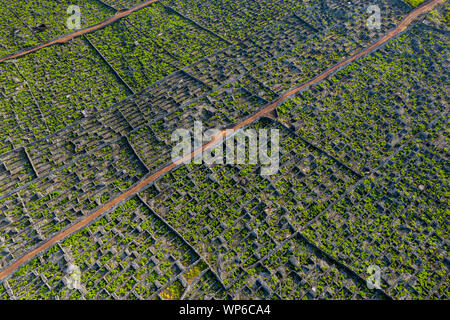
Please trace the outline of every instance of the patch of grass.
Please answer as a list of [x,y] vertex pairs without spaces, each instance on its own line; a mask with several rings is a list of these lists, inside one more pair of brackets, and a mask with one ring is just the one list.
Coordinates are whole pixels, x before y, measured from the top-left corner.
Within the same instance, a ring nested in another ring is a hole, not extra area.
[[183,293],[184,289],[182,285],[179,281],[176,281],[176,282],[165,289],[160,295],[163,299],[168,300],[176,300],[180,299]]
[[405,2],[406,2],[412,6],[412,7],[416,7],[423,3],[424,2],[426,1],[424,0],[405,0]]

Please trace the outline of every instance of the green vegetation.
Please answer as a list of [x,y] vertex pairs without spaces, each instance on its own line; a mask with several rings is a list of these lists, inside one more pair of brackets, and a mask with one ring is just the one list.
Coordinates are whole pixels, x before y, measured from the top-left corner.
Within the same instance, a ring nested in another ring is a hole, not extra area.
[[[21,299],[29,299],[70,298],[78,299],[83,296],[88,299],[97,299],[115,297],[131,299],[136,298],[151,298],[158,294],[165,298],[178,298],[182,291],[182,285],[178,281],[174,281],[175,277],[183,271],[179,267],[186,268],[191,275],[191,269],[198,268],[197,257],[190,250],[160,219],[149,211],[138,198],[134,198],[116,210],[109,216],[103,217],[87,228],[73,235],[65,240],[59,245],[55,245],[43,255],[42,260],[35,259],[20,268],[8,282],[14,294]],[[66,269],[69,262],[80,267],[82,276],[81,283],[88,293],[85,295],[75,289],[71,290],[64,285],[67,277]],[[27,276],[27,270],[34,270],[45,276],[44,280],[34,281]],[[43,291],[44,286],[52,289]],[[180,262],[174,262],[173,258]]]
[[416,7],[426,1],[424,0],[405,0],[405,2],[406,2],[412,6],[412,7]]
[[127,95],[126,88],[118,82],[115,76],[108,67],[83,40],[79,38],[70,43],[59,46],[48,47],[15,61],[0,63],[0,90],[3,94],[0,98],[2,106],[0,114],[4,120],[0,124],[0,149],[8,150],[8,140],[16,147],[24,146],[59,130],[81,119],[84,111],[87,115],[103,110],[112,104],[121,100]]
[[215,36],[201,29],[189,21],[165,8],[161,4],[156,3],[137,12],[128,17],[125,21],[114,24],[87,36],[100,52],[111,64],[128,84],[137,91],[185,66],[226,46],[226,43]]
[[218,2],[214,1],[199,1],[193,0],[189,1],[177,0],[164,0],[163,3],[185,15],[199,24],[209,29],[227,39],[235,41],[243,40],[251,36],[265,28],[275,23],[284,17],[288,16],[294,11],[303,9],[304,5],[301,1],[289,0],[280,0],[276,1],[262,0],[255,2],[250,2],[243,0],[226,0]]
[[[274,111],[248,125],[243,129],[278,129],[280,134],[280,161],[277,175],[261,176],[261,164],[184,164],[166,173],[129,199],[32,259],[0,283],[0,299],[386,299],[447,299],[449,295],[448,259],[449,217],[448,155],[450,138],[448,126],[448,34],[444,32],[448,6],[441,5],[394,40],[280,103]],[[401,1],[379,0],[384,16],[381,30],[367,30],[367,1],[299,1],[295,0],[256,1],[162,0],[91,34],[0,64],[0,269],[9,265],[12,261],[105,205],[171,161],[172,133],[177,129],[193,130],[194,121],[202,121],[205,129],[227,129],[248,118],[290,90],[303,84],[379,39],[405,16],[411,8]],[[0,22],[9,27],[0,32],[0,53],[14,51],[60,34],[59,20],[65,15],[48,17],[48,29],[36,34],[29,29],[55,7],[53,2],[17,4],[9,1]],[[119,9],[129,8],[140,2],[133,0],[80,1],[87,14],[83,23],[94,23]],[[379,265],[382,271],[382,290],[369,290],[365,282],[368,265]],[[67,267],[73,263],[81,269],[80,289],[70,289]],[[14,17],[14,9],[26,12],[22,25]],[[37,14],[27,14],[38,6]]]
[[[76,2],[68,0],[57,1],[55,0],[32,0],[21,2],[10,0],[2,1],[2,6],[0,9],[0,57],[5,55],[14,53],[24,48],[31,47],[43,42],[73,31],[67,28],[66,20],[71,15],[67,13],[68,6],[75,4],[80,7],[81,17],[81,27],[84,28],[104,20],[114,15],[115,11],[102,5],[98,1],[84,0],[77,0]],[[46,27],[39,28],[35,28],[44,25]]]

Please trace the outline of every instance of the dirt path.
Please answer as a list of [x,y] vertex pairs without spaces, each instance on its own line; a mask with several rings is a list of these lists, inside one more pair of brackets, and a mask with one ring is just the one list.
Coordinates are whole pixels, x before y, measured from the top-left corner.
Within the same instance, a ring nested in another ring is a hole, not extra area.
[[414,10],[395,28],[378,41],[367,48],[355,54],[349,58],[337,64],[315,78],[304,84],[287,92],[281,97],[268,105],[250,117],[235,126],[230,130],[226,130],[214,137],[212,141],[176,162],[174,162],[142,180],[133,187],[84,218],[26,254],[0,272],[0,281],[11,274],[23,264],[46,250],[59,241],[81,229],[100,216],[141,191],[150,184],[160,177],[169,172],[184,162],[193,158],[205,150],[219,144],[226,138],[232,135],[234,131],[238,130],[252,123],[261,117],[266,116],[275,109],[281,103],[298,92],[308,87],[321,81],[342,67],[353,61],[370,53],[406,29],[411,23],[415,19],[421,14],[431,10],[434,6],[446,0],[432,0]]
[[89,27],[67,34],[55,39],[40,44],[40,45],[11,54],[0,58],[0,62],[17,58],[39,50],[46,47],[56,44],[64,43],[82,35],[93,32],[113,23],[122,18],[126,17],[135,12],[151,4],[160,1],[158,0],[149,0],[127,10],[123,10],[117,11],[115,15],[111,17],[104,21]]

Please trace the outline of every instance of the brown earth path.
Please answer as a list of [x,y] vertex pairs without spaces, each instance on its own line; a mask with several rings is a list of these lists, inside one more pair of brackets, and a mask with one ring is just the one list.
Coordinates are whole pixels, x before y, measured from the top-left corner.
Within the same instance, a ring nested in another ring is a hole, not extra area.
[[445,2],[447,0],[430,0],[408,14],[396,28],[392,30],[379,40],[367,48],[353,55],[347,59],[337,64],[315,78],[298,87],[287,92],[275,101],[271,103],[253,115],[234,126],[233,128],[223,131],[217,135],[207,144],[175,162],[173,162],[160,170],[150,175],[139,182],[134,186],[114,199],[108,202],[89,215],[24,255],[0,272],[0,280],[2,280],[11,274],[23,264],[46,250],[59,241],[69,236],[83,228],[100,216],[141,191],[160,177],[174,169],[179,165],[193,158],[205,150],[219,144],[225,139],[230,136],[236,131],[252,123],[261,117],[266,116],[276,108],[281,103],[298,92],[308,87],[321,81],[339,69],[359,58],[371,53],[374,50],[378,48],[394,37],[406,30],[409,25],[420,15],[431,10],[439,3]]
[[117,11],[115,15],[99,23],[83,29],[66,34],[62,36],[40,44],[34,47],[29,48],[0,58],[0,62],[17,58],[39,50],[52,45],[64,43],[82,35],[93,32],[111,24],[122,18],[126,17],[135,12],[151,4],[160,1],[158,0],[150,0],[142,3],[136,6],[126,10],[121,10]]

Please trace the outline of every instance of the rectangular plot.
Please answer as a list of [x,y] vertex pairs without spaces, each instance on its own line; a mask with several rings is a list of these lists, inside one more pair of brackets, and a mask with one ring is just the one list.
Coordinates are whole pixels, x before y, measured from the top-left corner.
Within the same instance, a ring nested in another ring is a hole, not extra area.
[[275,23],[280,19],[291,14],[291,11],[305,6],[297,1],[260,1],[228,0],[219,2],[208,0],[203,0],[199,1],[195,0],[188,1],[172,0],[167,0],[165,3],[201,25],[209,29],[227,39],[233,40],[235,42],[248,38],[265,28]]
[[[413,45],[407,34],[385,46],[386,54],[377,52],[364,58],[362,62],[352,64],[326,81],[277,108],[282,120],[289,126],[293,126],[297,133],[303,136],[356,170],[362,172],[370,172],[370,168],[376,168],[406,140],[423,129],[430,120],[443,110],[445,94],[438,89],[440,81],[439,77],[427,71],[431,64],[435,69],[442,68],[443,55],[433,55],[434,59],[417,59],[410,55]],[[429,50],[434,50],[433,44],[438,38],[432,39],[423,33],[421,42],[428,43]],[[423,44],[417,43],[415,47],[420,48]]]
[[266,29],[259,33],[253,39],[260,47],[276,56],[291,48],[299,43],[304,41],[307,37],[313,33],[312,29],[300,19],[295,16],[290,16],[284,19],[280,22],[271,27]]
[[174,11],[158,3],[138,11],[128,17],[126,21],[133,26],[133,32],[136,32],[140,39],[146,39],[150,40],[162,48],[177,61],[177,66],[180,67],[187,65],[228,46],[227,43],[212,33],[207,31],[179,15]]
[[305,241],[301,235],[296,235],[279,248],[264,260],[256,264],[252,271],[244,275],[239,281],[246,285],[233,292],[235,296],[244,299],[257,297],[261,298],[298,300],[303,299],[378,299],[383,298],[379,294],[368,289],[365,282],[356,277],[334,261],[325,256]]
[[37,178],[36,172],[34,170],[34,166],[30,162],[30,160],[24,149],[19,149],[19,150],[11,152],[9,154],[0,157],[0,196],[1,196],[21,186],[35,178]]
[[330,67],[347,58],[353,53],[358,51],[361,48],[349,38],[334,32],[334,29],[325,34],[314,37],[297,46],[283,56],[286,62],[294,66],[303,74],[304,74],[306,79],[312,79],[313,77],[318,75]]
[[[102,110],[123,99],[127,94],[126,88],[118,82],[115,76],[108,67],[92,49],[88,47],[82,39],[75,39],[72,43],[44,48],[37,53],[32,53],[16,61],[17,71],[13,70],[11,62],[2,64],[2,69],[6,68],[5,72],[12,74],[12,81],[7,82],[8,88],[11,83],[13,90],[5,89],[13,95],[6,102],[5,111],[16,116],[19,127],[4,129],[16,147],[33,142],[70,124],[93,112]],[[8,125],[7,121],[1,124]],[[15,77],[20,81],[14,81]]]
[[223,279],[226,286],[232,286],[234,282],[233,272],[250,268],[256,261],[265,256],[294,232],[296,228],[315,218],[329,205],[338,199],[348,187],[355,183],[357,176],[329,157],[291,134],[281,127],[268,121],[260,121],[251,127],[256,128],[277,128],[281,130],[281,152],[280,175],[265,177],[259,175],[260,166],[254,165],[199,165],[191,164],[183,166],[158,180],[153,187],[141,193],[144,200],[202,254],[218,275]]
[[175,61],[160,48],[148,40],[141,39],[126,27],[123,22],[118,22],[88,35],[89,39],[97,49],[114,68],[122,78],[133,90],[138,91],[143,88],[160,79],[176,70]]
[[[8,282],[12,290],[17,297],[22,297],[28,294],[35,295],[41,299],[57,298],[72,298],[99,299],[105,298],[124,299],[148,299],[154,297],[168,286],[184,272],[189,272],[196,264],[199,258],[185,243],[137,198],[133,198],[117,209],[110,215],[105,216],[87,228],[71,236],[61,243],[52,247],[40,258],[36,258],[20,268]],[[78,291],[67,291],[62,283],[67,280],[67,268],[70,263],[80,267],[80,284],[84,290]],[[50,288],[49,292],[43,291],[42,286]],[[40,278],[44,281],[36,280]]]
[[[40,238],[37,240],[42,241],[69,224],[79,217],[90,212],[99,205],[118,195],[128,188],[147,172],[129,146],[124,141],[110,145],[99,150],[90,155],[83,157],[68,167],[58,171],[56,170],[46,177],[35,180],[24,189],[0,200],[0,206],[4,207],[3,213],[9,218],[9,222],[1,227],[1,232],[22,218],[14,214],[22,207],[33,222],[32,226],[25,226],[18,232],[30,232],[31,228],[37,228]],[[17,255],[22,254],[29,241],[23,241],[17,246],[15,237],[9,237],[5,244],[7,250],[11,246],[11,254]]]
[[97,118],[88,118],[74,126],[62,131],[55,135],[34,144],[28,148],[31,159],[32,158],[36,168],[40,175],[44,175],[59,167],[66,165],[71,161],[96,148],[120,138],[123,134],[130,131],[125,120],[117,112],[111,111],[107,111]]
[[[11,0],[3,1],[0,22],[2,28],[0,32],[0,42],[3,42],[5,47],[0,49],[0,56],[14,53],[22,49],[33,46],[73,31],[67,27],[67,19],[72,15],[67,13],[67,9],[74,3],[69,0],[53,1],[55,0],[48,0],[20,2]],[[100,22],[114,15],[115,11],[96,1],[86,0],[80,0],[75,4],[80,8],[81,16],[81,28],[85,28],[92,25]]]
[[235,45],[225,50],[201,60],[193,65],[190,66],[185,70],[189,73],[200,79],[211,87],[215,88],[247,72],[261,63],[269,57],[269,54],[264,52],[252,42],[246,41]]
[[250,76],[269,89],[278,94],[280,94],[286,91],[299,85],[309,79],[308,76],[300,72],[296,67],[285,62],[283,57],[270,60],[262,66],[256,69],[250,73]]

